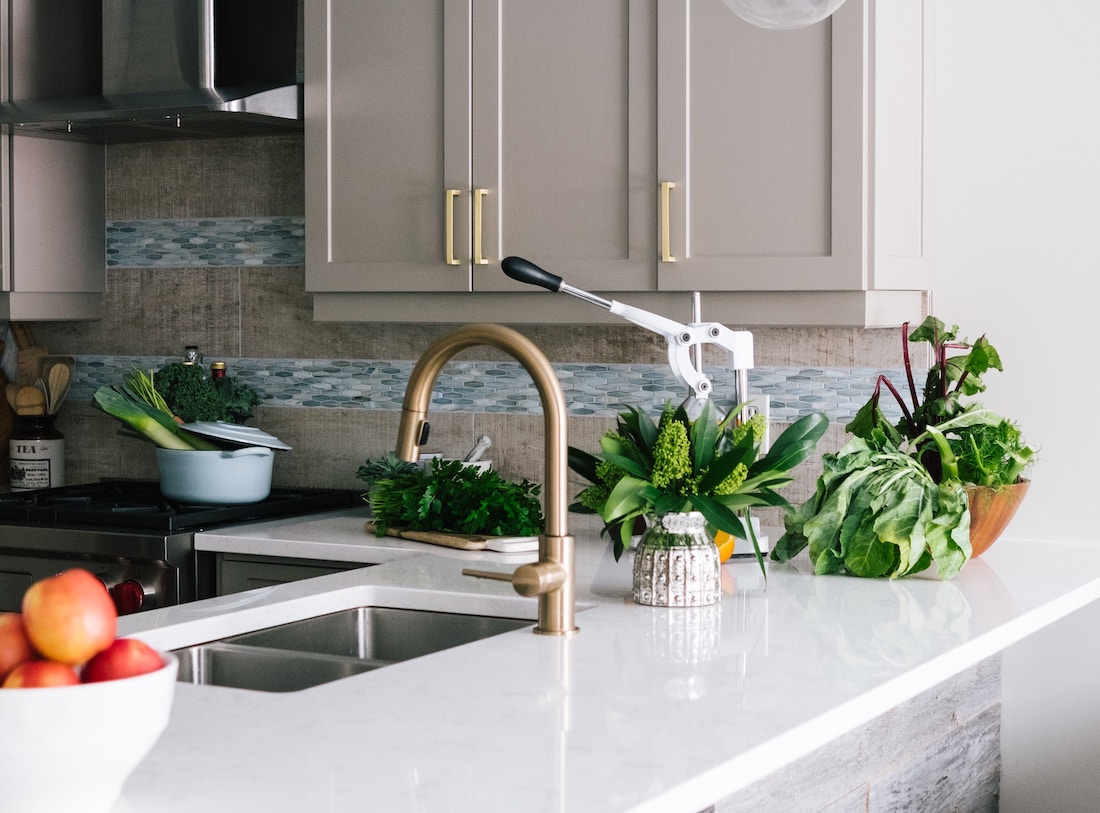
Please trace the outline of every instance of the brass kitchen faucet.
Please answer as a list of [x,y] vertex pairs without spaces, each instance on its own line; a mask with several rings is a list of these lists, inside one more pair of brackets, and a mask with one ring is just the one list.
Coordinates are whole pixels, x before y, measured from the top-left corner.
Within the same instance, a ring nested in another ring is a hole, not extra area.
[[538,623],[534,632],[549,635],[570,636],[578,631],[575,622],[575,539],[568,533],[567,512],[568,419],[562,387],[548,359],[530,340],[510,328],[493,324],[471,324],[456,329],[438,339],[427,348],[415,365],[405,392],[395,455],[409,462],[418,462],[420,445],[427,440],[427,415],[432,389],[445,363],[462,350],[476,346],[490,346],[509,354],[525,368],[534,381],[541,400],[544,416],[545,470],[544,495],[545,529],[539,540],[538,562],[521,565],[512,574],[464,568],[463,575],[510,581],[519,595],[538,598]]

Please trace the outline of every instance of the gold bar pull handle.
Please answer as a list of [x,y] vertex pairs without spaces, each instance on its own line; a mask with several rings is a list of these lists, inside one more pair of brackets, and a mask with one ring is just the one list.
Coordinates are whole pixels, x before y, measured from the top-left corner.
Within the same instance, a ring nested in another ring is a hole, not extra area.
[[445,262],[449,265],[459,265],[460,262],[455,255],[454,240],[454,208],[455,200],[460,193],[459,189],[447,189],[445,195]]
[[660,188],[661,196],[660,206],[661,210],[660,214],[661,220],[661,262],[676,263],[676,258],[671,254],[670,243],[670,192],[675,186],[675,182],[661,182]]
[[486,188],[475,188],[473,196],[473,261],[474,265],[488,264],[488,260],[483,255],[483,201],[488,192]]

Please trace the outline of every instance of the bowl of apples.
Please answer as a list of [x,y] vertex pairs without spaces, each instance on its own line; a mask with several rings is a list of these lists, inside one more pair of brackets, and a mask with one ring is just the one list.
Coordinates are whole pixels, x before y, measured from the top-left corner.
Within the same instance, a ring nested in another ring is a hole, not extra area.
[[159,652],[137,639],[116,637],[117,613],[103,582],[86,570],[72,569],[33,584],[23,597],[21,613],[0,613],[0,806],[7,813],[26,811],[107,812],[114,806],[128,777],[150,750],[168,724],[179,664],[173,654]]

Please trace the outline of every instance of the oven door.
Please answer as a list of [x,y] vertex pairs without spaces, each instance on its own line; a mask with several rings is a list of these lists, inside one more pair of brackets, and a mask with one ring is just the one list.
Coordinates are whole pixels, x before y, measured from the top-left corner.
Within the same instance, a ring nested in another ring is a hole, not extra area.
[[74,567],[86,569],[101,579],[111,594],[120,615],[179,604],[196,598],[196,558],[193,549],[193,535],[152,536],[81,530],[32,527],[2,527],[0,533],[4,537],[0,544],[0,611],[20,611],[22,597],[28,587],[35,582]]

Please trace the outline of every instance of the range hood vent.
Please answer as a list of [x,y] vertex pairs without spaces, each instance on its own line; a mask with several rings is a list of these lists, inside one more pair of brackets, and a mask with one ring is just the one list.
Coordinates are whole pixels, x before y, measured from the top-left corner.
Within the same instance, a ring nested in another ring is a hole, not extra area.
[[81,0],[0,0],[8,19],[7,81],[0,100],[0,123],[14,133],[106,144],[173,139],[263,135],[302,131],[301,0],[103,0],[101,5]]

